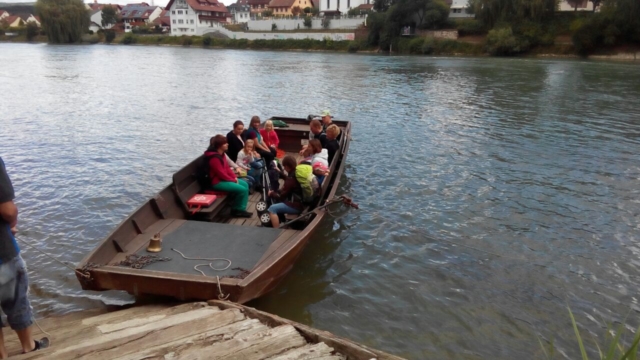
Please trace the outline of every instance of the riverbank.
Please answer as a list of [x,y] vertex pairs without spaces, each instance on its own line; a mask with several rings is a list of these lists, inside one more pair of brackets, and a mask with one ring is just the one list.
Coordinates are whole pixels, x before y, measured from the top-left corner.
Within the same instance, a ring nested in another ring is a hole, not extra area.
[[[484,37],[463,37],[457,40],[419,37],[400,39],[390,52],[384,52],[377,48],[369,45],[366,40],[335,41],[328,38],[323,40],[302,39],[260,40],[217,38],[206,36],[179,37],[160,35],[137,35],[129,33],[117,36],[110,44],[121,45],[146,45],[188,47],[198,47],[214,49],[267,50],[366,53],[370,54],[381,53],[396,55],[426,55],[476,57],[486,57],[493,56],[485,51]],[[516,57],[549,58],[565,58],[631,62],[640,62],[640,49],[624,47],[601,49],[596,53],[585,57],[577,54],[572,44],[563,42],[557,44],[537,47],[528,52]],[[10,37],[0,36],[0,42],[21,43],[47,43],[46,36],[39,36],[28,42],[24,36]],[[107,44],[103,36],[95,35],[85,35],[83,44]]]

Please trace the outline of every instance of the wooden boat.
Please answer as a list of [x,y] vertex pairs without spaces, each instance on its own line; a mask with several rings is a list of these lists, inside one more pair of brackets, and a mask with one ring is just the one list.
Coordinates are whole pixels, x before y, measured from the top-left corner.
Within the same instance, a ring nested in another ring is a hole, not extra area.
[[[172,183],[142,205],[127,218],[78,264],[76,275],[84,290],[124,290],[136,296],[145,294],[169,296],[182,300],[227,299],[234,302],[243,303],[261,296],[272,290],[292,268],[313,232],[326,214],[324,210],[317,210],[296,224],[296,229],[288,228],[277,229],[261,227],[256,213],[252,218],[229,218],[228,213],[229,198],[220,195],[212,205],[195,213],[186,205],[186,201],[201,191],[196,176],[198,158],[174,174]],[[341,130],[340,149],[330,165],[330,173],[321,188],[320,203],[335,198],[340,179],[343,173],[350,140],[351,124],[347,121],[333,121]],[[281,149],[289,154],[297,156],[302,144],[308,142],[309,120],[300,118],[275,117],[271,119],[284,121],[289,127],[277,129]],[[162,241],[162,251],[154,255],[172,260],[151,263],[141,268],[117,265],[135,256],[149,256],[146,248],[154,234],[160,234]],[[216,272],[229,264],[226,260],[211,261],[186,259],[175,250],[180,251],[186,258],[223,258],[231,261],[228,269]],[[254,211],[255,205],[261,198],[257,191],[249,199],[248,211]]]

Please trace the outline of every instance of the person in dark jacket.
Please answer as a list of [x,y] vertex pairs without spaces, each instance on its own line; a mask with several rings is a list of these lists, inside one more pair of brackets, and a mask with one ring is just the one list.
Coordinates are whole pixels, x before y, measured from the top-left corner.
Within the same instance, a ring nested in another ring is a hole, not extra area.
[[210,139],[210,145],[204,155],[209,159],[209,174],[213,190],[226,192],[235,198],[232,207],[231,216],[250,218],[253,214],[246,211],[248,200],[249,186],[243,179],[238,179],[227,161],[225,153],[228,147],[227,137],[220,135],[216,135]]
[[269,192],[270,197],[277,200],[281,200],[281,202],[271,205],[268,209],[271,219],[272,226],[277,229],[280,225],[280,220],[279,215],[290,214],[300,214],[303,209],[302,196],[302,189],[295,175],[297,164],[295,158],[290,155],[283,157],[282,164],[285,170],[288,174],[282,187],[278,190]]
[[[18,210],[14,202],[15,195],[13,187],[5,168],[2,158],[0,158],[0,292],[0,300],[2,311],[6,314],[8,323],[17,335],[24,353],[46,348],[49,344],[49,339],[45,337],[40,340],[35,340],[32,335],[33,316],[27,293],[29,288],[26,265],[20,254],[20,250],[14,236],[17,232]],[[0,327],[0,358],[7,358],[8,356]]]
[[232,161],[235,162],[237,161],[237,156],[238,152],[244,148],[244,125],[242,121],[239,120],[234,122],[233,126],[233,130],[228,133],[226,137],[228,142],[228,147],[227,154]]

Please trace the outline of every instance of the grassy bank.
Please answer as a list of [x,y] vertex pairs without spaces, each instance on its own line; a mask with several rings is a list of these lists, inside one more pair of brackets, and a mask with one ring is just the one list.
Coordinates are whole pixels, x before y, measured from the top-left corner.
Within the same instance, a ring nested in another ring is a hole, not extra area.
[[117,37],[112,43],[127,45],[133,44],[152,45],[168,45],[200,47],[265,50],[265,49],[278,50],[309,50],[346,52],[371,51],[376,49],[367,46],[365,42],[357,41],[334,41],[330,39],[319,40],[305,39],[261,40],[233,39],[224,39],[205,36],[184,36],[180,37],[170,36],[154,36],[150,35],[142,36],[138,36],[130,34]]

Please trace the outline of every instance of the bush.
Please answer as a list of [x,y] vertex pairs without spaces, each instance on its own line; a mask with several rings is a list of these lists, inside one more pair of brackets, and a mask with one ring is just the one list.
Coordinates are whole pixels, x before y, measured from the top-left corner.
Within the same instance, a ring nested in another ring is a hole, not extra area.
[[359,49],[360,48],[359,44],[354,41],[351,41],[348,46],[348,52],[352,53],[356,53]]
[[122,39],[122,43],[127,45],[130,44],[135,44],[137,41],[137,37],[135,36],[131,33],[127,33]]
[[454,23],[455,28],[457,29],[460,36],[484,35],[488,32],[484,24],[478,20],[472,19],[462,19],[460,20],[456,20]]
[[100,40],[99,36],[98,35],[94,35],[86,34],[82,36],[82,42],[84,43],[95,44],[99,42]]
[[529,47],[528,43],[524,40],[518,39],[513,33],[511,27],[505,27],[507,28],[496,29],[489,31],[486,41],[486,49],[490,54],[500,56],[507,56],[525,52]]
[[107,30],[106,32],[105,30],[105,42],[110,43],[114,40],[116,36],[115,32],[111,30]]
[[271,30],[273,31],[277,30],[277,25],[276,23],[272,23],[272,24]]
[[311,29],[312,27],[312,18],[310,16],[306,16],[303,21],[303,24],[306,28]]
[[202,42],[203,46],[207,47],[211,45],[212,43],[212,38],[209,36],[204,36],[202,40]]
[[193,40],[192,37],[184,35],[182,37],[181,44],[184,46],[191,46],[193,44]]
[[91,35],[95,34],[94,33],[94,31],[92,30],[88,30],[88,34]]
[[323,18],[322,23],[322,27],[325,29],[329,29],[331,23],[331,19],[327,18]]

